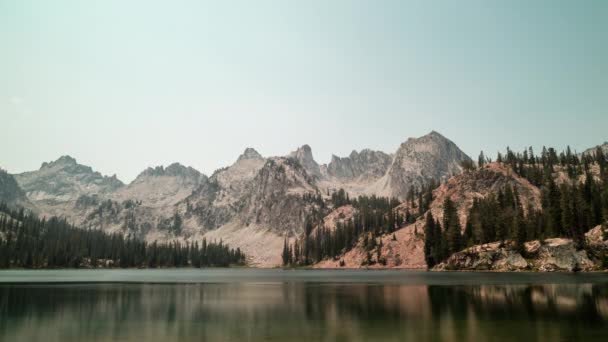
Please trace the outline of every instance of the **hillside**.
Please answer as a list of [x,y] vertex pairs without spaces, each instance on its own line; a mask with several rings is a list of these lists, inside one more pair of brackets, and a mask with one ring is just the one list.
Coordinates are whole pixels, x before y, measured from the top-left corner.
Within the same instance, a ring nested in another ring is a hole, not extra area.
[[[464,230],[468,213],[471,208],[474,199],[484,198],[501,190],[511,187],[518,190],[522,202],[534,208],[540,208],[540,190],[525,179],[512,172],[507,166],[496,163],[492,163],[481,168],[454,176],[434,190],[428,212],[432,213],[434,217],[441,221],[443,217],[443,204],[446,198],[450,198],[457,206],[461,225]],[[378,250],[374,251],[372,258],[375,262],[372,268],[406,268],[423,269],[427,267],[424,258],[424,220],[421,216],[417,221],[403,225],[392,234],[385,234],[377,238],[383,242],[380,251],[380,256],[386,260],[386,265],[377,264]],[[354,248],[335,260],[326,260],[314,265],[320,268],[338,268],[341,260],[345,263],[343,267],[352,268],[367,268],[371,266],[364,264],[368,252],[361,241]],[[405,201],[393,210],[403,216],[408,211],[414,212],[418,208],[413,208],[411,202]],[[325,221],[331,221],[344,209],[338,208],[326,216]]]

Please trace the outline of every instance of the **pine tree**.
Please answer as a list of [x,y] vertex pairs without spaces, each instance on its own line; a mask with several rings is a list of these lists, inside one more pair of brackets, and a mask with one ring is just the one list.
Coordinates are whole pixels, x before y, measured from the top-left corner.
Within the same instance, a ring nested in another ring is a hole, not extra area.
[[461,250],[463,245],[462,241],[461,228],[459,221],[457,210],[453,202],[449,197],[445,199],[443,206],[443,226],[445,233],[446,231],[447,249],[449,254],[455,253]]
[[283,250],[282,254],[282,258],[283,264],[284,266],[289,264],[290,254],[290,250],[288,244],[287,239],[285,236]]
[[484,155],[483,151],[481,151],[478,158],[478,167],[481,168],[485,165],[486,161],[485,155]]
[[437,264],[435,246],[437,244],[435,240],[439,238],[435,236],[435,220],[430,212],[426,215],[425,236],[425,241],[424,248],[425,260],[428,268],[431,268]]

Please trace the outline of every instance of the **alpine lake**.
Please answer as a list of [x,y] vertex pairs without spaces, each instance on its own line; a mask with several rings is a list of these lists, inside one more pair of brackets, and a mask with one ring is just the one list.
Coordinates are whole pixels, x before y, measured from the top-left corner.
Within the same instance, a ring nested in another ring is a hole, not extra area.
[[79,270],[0,270],[0,341],[290,341],[608,341],[608,273],[492,273],[393,271],[389,270],[292,270],[236,268],[232,269]]

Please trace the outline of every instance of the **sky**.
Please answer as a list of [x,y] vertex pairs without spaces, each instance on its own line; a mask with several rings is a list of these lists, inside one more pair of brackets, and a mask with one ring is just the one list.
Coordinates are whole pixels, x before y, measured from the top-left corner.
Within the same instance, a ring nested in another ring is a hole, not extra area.
[[14,173],[38,169],[41,163],[67,154],[99,171],[128,182],[146,167],[181,162],[207,174],[232,163],[249,145],[265,156],[284,155],[304,144],[309,144],[318,163],[328,163],[332,154],[345,157],[353,150],[369,148],[393,153],[406,138],[421,136],[436,129],[475,159],[481,149],[492,156],[509,146],[516,151],[526,146],[583,149],[608,141],[608,1],[515,0],[509,1],[316,1],[229,1],[126,1],[118,0],[66,1],[0,0],[0,167]]

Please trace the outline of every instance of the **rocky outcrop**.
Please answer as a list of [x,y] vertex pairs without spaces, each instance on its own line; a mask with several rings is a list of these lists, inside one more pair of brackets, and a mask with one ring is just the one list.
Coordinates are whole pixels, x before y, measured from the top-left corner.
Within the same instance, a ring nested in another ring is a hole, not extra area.
[[554,238],[541,241],[534,241],[526,244],[526,251],[529,257],[532,269],[545,272],[560,271],[588,271],[596,268],[596,264],[588,258],[587,250],[577,250],[572,240],[561,238]]
[[343,225],[347,223],[348,221],[352,220],[354,216],[357,211],[352,205],[345,205],[334,209],[327,216],[323,218],[323,228],[333,231],[339,224]]
[[545,272],[564,271],[590,271],[598,268],[598,263],[591,260],[585,250],[577,250],[572,240],[561,238],[554,238],[541,241],[532,241],[525,244],[525,254],[518,253],[511,242],[502,243],[498,242],[474,246],[452,255],[444,262],[434,267],[433,270],[456,270],[479,271],[520,271],[529,270]]

